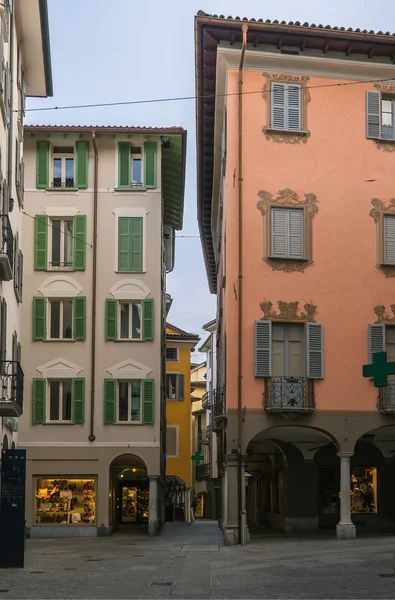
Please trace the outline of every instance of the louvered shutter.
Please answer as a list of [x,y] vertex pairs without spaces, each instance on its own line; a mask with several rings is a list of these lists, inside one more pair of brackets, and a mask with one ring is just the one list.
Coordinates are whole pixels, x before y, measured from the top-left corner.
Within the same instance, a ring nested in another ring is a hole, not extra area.
[[146,299],[142,301],[142,339],[146,341],[152,341],[154,338],[154,299]]
[[306,323],[306,343],[307,349],[306,353],[307,357],[307,378],[312,379],[323,379],[324,375],[324,340],[323,325],[316,323]]
[[271,85],[272,90],[271,93],[271,128],[276,129],[284,130],[286,127],[285,95],[285,84],[275,83],[272,82]]
[[105,299],[105,339],[109,341],[113,341],[117,340],[117,300],[109,299]]
[[177,400],[182,401],[184,400],[184,375],[182,374],[178,374],[177,377]]
[[88,141],[76,141],[76,187],[80,189],[84,189],[88,188],[88,165],[89,143]]
[[86,297],[79,296],[73,298],[74,324],[74,339],[78,341],[82,341],[86,339]]
[[255,321],[254,326],[254,365],[255,377],[271,377],[272,369],[272,321],[259,320],[261,321]]
[[376,139],[381,137],[381,93],[377,91],[366,91],[366,134],[367,138],[371,138]]
[[131,253],[130,248],[131,244],[130,233],[130,219],[126,217],[120,217],[118,220],[118,271],[123,272],[128,272],[131,270],[130,259],[130,255]]
[[144,165],[145,187],[148,188],[156,188],[156,180],[157,162],[156,158],[157,154],[157,142],[144,142]]
[[47,300],[43,297],[33,297],[33,340],[37,341],[46,339],[46,304]]
[[154,424],[155,400],[155,379],[146,379],[142,381],[142,397],[143,419],[143,424]]
[[131,146],[129,142],[119,142],[118,147],[118,184],[119,188],[131,188]]
[[141,272],[143,267],[143,218],[139,217],[134,217],[130,219],[130,227],[131,249],[130,263],[132,272]]
[[74,254],[73,258],[74,266],[74,270],[86,270],[86,215],[76,215],[73,220],[74,246]]
[[72,415],[74,423],[85,423],[85,378],[77,378],[72,380],[72,400],[73,408]]
[[288,254],[290,258],[298,258],[300,259],[304,257],[304,211],[300,209],[287,209],[288,223]]
[[42,378],[33,378],[33,397],[32,416],[32,420],[33,424],[40,424],[46,422],[46,380]]
[[49,156],[50,142],[45,140],[37,142],[36,151],[36,187],[41,189],[42,188],[49,188]]
[[287,85],[285,92],[286,100],[286,129],[292,131],[301,131],[301,87],[298,85]]
[[47,260],[47,249],[48,245],[47,241],[48,237],[48,216],[40,214],[35,216],[35,270],[47,270],[48,263]]
[[272,238],[271,243],[271,255],[275,257],[287,257],[287,209],[283,208],[273,208],[271,211],[272,222],[271,233]]
[[384,264],[395,264],[395,215],[384,215]]
[[112,424],[116,422],[116,392],[117,384],[116,380],[112,379],[104,379],[104,424]]
[[369,363],[372,364],[373,362],[373,354],[377,352],[384,352],[386,348],[385,331],[385,325],[381,324],[368,324],[368,347]]

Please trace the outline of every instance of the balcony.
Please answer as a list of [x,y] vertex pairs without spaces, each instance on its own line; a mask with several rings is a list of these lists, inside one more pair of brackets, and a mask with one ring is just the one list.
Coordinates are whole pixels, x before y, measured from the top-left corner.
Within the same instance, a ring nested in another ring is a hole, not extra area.
[[3,281],[9,281],[13,278],[14,256],[14,238],[9,218],[7,214],[1,216],[2,222],[2,237],[0,253],[0,279]]
[[387,387],[379,388],[378,393],[378,409],[382,414],[386,414],[395,415],[395,381],[389,381]]
[[263,397],[265,410],[268,412],[289,413],[310,413],[314,411],[314,387],[313,380],[301,377],[274,377],[265,379]]
[[226,425],[226,403],[225,386],[214,391],[213,395],[212,406],[212,430],[216,432],[220,432]]
[[196,480],[199,481],[210,479],[210,463],[206,463],[204,464],[196,465]]
[[212,429],[209,428],[198,431],[198,445],[209,445],[210,441],[211,430]]
[[202,408],[206,409],[206,410],[211,408],[211,395],[213,395],[209,392],[207,392],[203,395],[202,400]]
[[68,188],[75,188],[75,185],[74,178],[69,177],[71,178],[66,178],[66,180],[61,180],[61,178],[54,178],[51,188],[59,188],[63,189]]
[[19,417],[23,411],[23,396],[24,374],[18,361],[0,361],[0,380],[1,384],[0,405],[0,417]]

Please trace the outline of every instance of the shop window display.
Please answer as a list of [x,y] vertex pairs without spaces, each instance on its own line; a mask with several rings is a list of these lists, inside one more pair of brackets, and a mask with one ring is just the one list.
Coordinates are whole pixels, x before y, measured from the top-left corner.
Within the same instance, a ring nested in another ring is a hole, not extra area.
[[370,513],[377,514],[377,469],[373,467],[368,468],[364,467],[359,467],[352,469],[351,482],[351,510],[353,514],[364,513]]
[[95,485],[95,481],[92,479],[37,478],[36,483],[36,524],[47,525],[91,525],[95,524],[95,502],[96,498]]

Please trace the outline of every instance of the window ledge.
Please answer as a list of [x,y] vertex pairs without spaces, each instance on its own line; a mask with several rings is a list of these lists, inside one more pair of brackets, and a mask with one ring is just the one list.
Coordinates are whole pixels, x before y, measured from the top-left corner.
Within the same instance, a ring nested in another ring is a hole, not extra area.
[[267,258],[270,260],[285,260],[295,262],[305,262],[309,259],[305,258],[285,257],[277,256],[273,255],[269,255]]
[[143,426],[147,424],[136,422],[114,422],[116,423],[112,423],[112,425],[121,426]]
[[69,192],[74,192],[74,193],[79,191],[79,188],[71,187],[63,187],[65,188],[59,187],[47,187],[46,190],[48,192],[62,192],[60,193]]
[[[73,343],[78,341],[74,339],[73,339],[51,338],[43,340],[40,341],[47,342],[59,342],[64,343],[64,342],[68,343],[72,342]],[[81,341],[83,341],[82,339]]]
[[129,192],[135,193],[142,192],[144,193],[148,191],[148,189],[155,189],[153,188],[134,188],[130,187],[128,188],[124,188],[114,187],[114,192]]
[[[51,425],[56,425],[54,426],[64,425],[68,426],[72,425],[76,425],[77,424],[73,422],[69,422],[49,421],[41,424],[46,426]],[[85,424],[83,423],[77,423],[83,425]]]
[[148,271],[145,270],[139,271],[123,271],[115,270],[114,272],[121,275],[124,274],[144,274]]
[[313,260],[309,258],[310,259],[294,259],[274,257],[269,256],[263,259],[266,264],[271,267],[273,271],[296,272],[303,272],[308,267],[313,264]]
[[311,134],[311,132],[307,130],[298,131],[284,130],[279,130],[268,127],[264,127],[263,130],[265,137],[268,141],[272,139],[275,142],[279,143],[300,144],[300,142],[306,143]]
[[46,269],[47,272],[62,273],[66,272],[70,273],[71,272],[75,272],[75,271],[74,267],[52,267]]
[[124,343],[137,342],[137,343],[146,341],[147,340],[137,339],[116,339],[118,340],[113,340],[114,342],[119,343]]

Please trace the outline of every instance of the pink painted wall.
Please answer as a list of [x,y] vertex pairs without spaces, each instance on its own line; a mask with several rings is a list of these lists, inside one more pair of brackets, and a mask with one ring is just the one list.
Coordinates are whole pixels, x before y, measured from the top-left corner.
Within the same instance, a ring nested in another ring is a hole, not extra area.
[[[311,89],[311,100],[307,106],[307,127],[312,133],[306,144],[293,145],[266,140],[261,128],[266,125],[266,102],[259,93],[244,95],[244,173],[243,230],[244,248],[243,271],[244,298],[243,357],[243,404],[250,408],[262,408],[263,380],[254,378],[254,320],[263,317],[259,305],[266,297],[277,310],[277,300],[289,301],[312,302],[318,305],[316,320],[325,326],[325,379],[315,383],[316,408],[326,410],[376,410],[377,393],[371,382],[362,378],[362,365],[368,362],[368,324],[377,320],[372,307],[378,303],[388,306],[395,301],[395,279],[387,279],[376,267],[376,226],[369,214],[372,198],[377,197],[387,203],[395,194],[395,154],[377,149],[375,142],[366,138],[365,113],[365,89],[374,89],[372,83],[346,86]],[[273,272],[263,260],[263,217],[256,207],[259,190],[267,190],[276,197],[278,191],[290,187],[303,199],[305,193],[314,193],[318,199],[318,211],[313,220],[313,264],[302,273]],[[237,286],[237,185],[233,188],[233,172],[237,165],[237,96],[228,96],[227,108],[228,118],[225,221],[227,241],[225,307],[227,339],[227,407],[233,409],[237,404],[237,307],[233,285]],[[263,88],[262,73],[245,71],[243,92],[251,92]],[[237,91],[237,71],[229,71],[228,90],[231,94]],[[311,77],[309,86],[336,83],[336,80]],[[376,179],[374,183],[366,183],[366,179]]]

